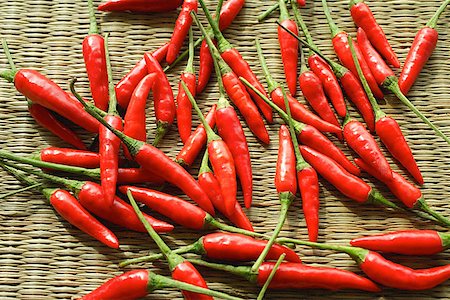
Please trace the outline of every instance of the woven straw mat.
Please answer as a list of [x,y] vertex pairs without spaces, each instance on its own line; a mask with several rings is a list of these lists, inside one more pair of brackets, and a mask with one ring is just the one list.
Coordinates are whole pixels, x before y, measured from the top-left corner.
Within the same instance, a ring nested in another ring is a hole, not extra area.
[[[156,252],[156,248],[146,234],[136,233],[108,224],[122,242],[120,251],[110,249],[78,230],[59,217],[41,195],[35,192],[24,192],[1,200],[0,219],[0,299],[68,299],[82,296],[114,276],[124,272],[117,266],[121,260],[146,254],[150,250]],[[70,77],[79,77],[79,90],[85,97],[90,97],[80,43],[88,30],[87,2],[79,0],[0,0],[0,36],[7,39],[17,67],[36,69],[67,89]],[[364,235],[404,229],[443,229],[410,214],[397,213],[373,206],[356,204],[342,195],[328,183],[320,179],[320,242],[348,243],[350,239]],[[178,11],[159,14],[96,13],[103,33],[109,32],[113,75],[116,83],[141,57],[144,51],[156,49],[170,38]],[[442,214],[450,216],[449,194],[450,147],[394,98],[389,95],[383,109],[398,120],[422,171],[426,182],[421,190],[431,206]],[[444,12],[437,28],[440,33],[438,45],[409,95],[412,102],[450,137],[450,36],[449,29],[450,12]],[[49,145],[68,146],[36,124],[30,116],[24,99],[10,83],[0,80],[0,114],[1,148],[26,156]],[[271,232],[276,224],[279,206],[274,180],[278,143],[277,134],[281,120],[277,119],[275,124],[268,126],[272,140],[269,146],[262,146],[244,125],[244,129],[250,146],[254,177],[254,200],[252,208],[246,211],[257,232]],[[282,82],[283,74],[277,37],[276,13],[264,23],[258,24],[256,16],[275,2],[248,0],[233,24],[224,35],[236,46],[262,81],[263,77],[257,58],[254,42],[255,37],[259,37],[270,68],[276,79]],[[416,32],[427,22],[439,5],[440,1],[377,0],[369,3],[399,58],[403,63]],[[376,294],[353,291],[270,291],[266,297],[272,299],[449,299],[450,281],[429,291],[419,292],[405,292],[386,288]],[[211,288],[245,298],[255,298],[258,291],[253,285],[240,278],[201,267],[199,269]],[[302,12],[316,42],[325,53],[335,58],[331,47],[329,30],[319,1],[308,0]],[[363,275],[354,262],[343,254],[298,247],[297,251],[306,264],[342,268]],[[307,233],[301,207],[301,201],[297,198],[290,210],[282,235],[306,239]],[[427,257],[403,257],[389,254],[388,258],[415,268],[424,268],[447,264],[450,257],[448,253]],[[348,11],[348,1],[330,1],[333,16],[340,27],[355,37],[355,28]],[[173,249],[194,241],[204,233],[190,231],[177,226],[175,230],[164,238]],[[173,159],[182,146],[175,125],[159,147]],[[216,81],[213,77],[206,91],[197,97],[200,107],[204,111],[218,99]],[[11,176],[0,170],[3,179],[0,185],[0,192],[4,193],[23,187]],[[182,299],[181,293],[175,289],[153,292],[147,299]],[[176,95],[179,75],[184,68],[185,61],[168,74]],[[154,269],[159,274],[170,275],[166,264],[161,262],[134,267]],[[149,141],[153,140],[155,129],[152,105],[148,107],[148,123]],[[365,175],[389,200],[394,200],[389,192],[374,180]],[[4,55],[0,55],[1,69],[9,68]],[[403,170],[387,155],[394,169],[405,175]],[[346,146],[331,137],[349,155],[353,155]],[[196,174],[200,163],[198,158],[190,173]],[[93,137],[79,130],[88,144]],[[205,25],[206,20],[199,8],[201,19]],[[358,116],[352,108],[352,116]],[[173,194],[181,192],[169,189]],[[215,2],[208,5],[213,9]],[[199,119],[194,117],[195,126]]]

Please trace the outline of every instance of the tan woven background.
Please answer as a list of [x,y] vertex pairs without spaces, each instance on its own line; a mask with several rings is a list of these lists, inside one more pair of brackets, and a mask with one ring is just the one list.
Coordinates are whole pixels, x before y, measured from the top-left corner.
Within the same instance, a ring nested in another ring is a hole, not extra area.
[[[1,200],[0,219],[0,299],[68,299],[86,294],[108,279],[123,272],[116,265],[124,258],[145,254],[149,248],[156,249],[146,235],[134,233],[111,226],[121,241],[121,251],[111,250],[78,230],[57,216],[41,195],[27,192]],[[79,90],[88,97],[87,81],[81,51],[81,42],[88,29],[87,3],[80,0],[0,0],[0,36],[7,39],[17,67],[37,69],[65,87],[72,76],[80,78]],[[346,243],[352,238],[362,235],[409,228],[440,228],[411,216],[389,212],[376,207],[357,205],[344,197],[321,179],[320,241]],[[104,33],[109,32],[113,71],[116,82],[140,59],[144,51],[154,49],[169,39],[178,12],[144,15],[98,13],[97,18]],[[450,147],[394,99],[390,98],[390,105],[383,105],[384,110],[399,121],[427,182],[422,189],[425,197],[434,208],[450,217],[449,195]],[[445,12],[438,26],[440,38],[437,48],[410,94],[410,99],[446,133],[450,136],[450,63],[450,36],[448,23],[450,12]],[[25,155],[49,145],[67,146],[36,125],[27,112],[26,103],[11,85],[0,80],[0,118],[1,148]],[[259,36],[270,67],[277,79],[281,81],[283,76],[274,20],[278,14],[261,25],[257,23],[256,16],[275,1],[248,0],[244,8],[225,34],[249,62],[259,77],[263,80],[254,45],[254,37]],[[278,124],[269,126],[272,142],[268,147],[261,146],[246,128],[246,132],[250,146],[255,179],[254,204],[248,214],[258,232],[270,232],[275,225],[279,206],[273,182],[277,147]],[[441,1],[400,0],[374,1],[369,3],[400,59],[404,61],[411,42],[418,29],[425,24]],[[422,292],[407,292],[385,289],[380,294],[368,295],[361,292],[288,291],[268,293],[269,299],[449,299],[450,281],[430,291]],[[328,55],[332,55],[329,31],[319,1],[307,0],[307,6],[302,12],[316,42]],[[258,290],[239,278],[218,272],[200,268],[210,287],[247,298],[254,298]],[[361,273],[352,261],[342,254],[297,248],[305,263],[339,267]],[[289,214],[283,235],[301,238],[307,237],[299,198]],[[450,255],[446,253],[427,258],[388,256],[399,262],[415,267],[431,267],[448,263]],[[346,1],[329,1],[338,25],[354,35],[355,29],[348,12]],[[165,239],[174,247],[196,240],[203,233],[193,233],[178,227]],[[160,147],[173,158],[182,146],[174,128]],[[217,99],[215,80],[211,80],[206,92],[197,97],[203,110]],[[22,187],[12,177],[1,171],[0,194]],[[182,299],[179,291],[157,291],[147,299]],[[168,74],[175,89],[184,63]],[[154,113],[149,109],[149,138],[153,140],[154,126]],[[158,273],[168,274],[166,264],[157,262],[154,266]],[[8,68],[4,56],[0,55],[0,68]],[[390,200],[392,196],[381,186],[376,184]],[[191,171],[197,173],[197,164]]]

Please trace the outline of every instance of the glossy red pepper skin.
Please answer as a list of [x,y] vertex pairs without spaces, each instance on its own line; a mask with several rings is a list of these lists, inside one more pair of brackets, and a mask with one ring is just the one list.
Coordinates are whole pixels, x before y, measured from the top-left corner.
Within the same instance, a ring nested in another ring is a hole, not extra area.
[[[118,167],[120,144],[121,144],[120,139],[104,126],[101,126],[99,132],[99,138],[100,170],[101,183],[105,204],[105,206],[109,206],[113,205],[116,192],[116,188],[118,173]],[[122,119],[118,116],[108,115],[103,119],[114,128],[121,131],[123,130]]]
[[[257,259],[267,243],[267,241],[259,240],[243,235],[231,233],[220,232],[206,235],[200,239],[205,256],[212,259],[232,261],[252,261]],[[284,246],[274,244],[267,255],[265,260],[277,260],[283,253],[286,254],[285,260],[290,262],[301,263],[301,260],[297,254],[292,250]]]
[[82,300],[88,300],[111,299],[127,299],[132,300],[139,299],[145,297],[149,293],[147,289],[149,282],[149,276],[148,271],[144,270],[133,270],[113,278],[109,280],[103,284],[95,290],[79,299]]
[[119,242],[116,236],[107,228],[92,216],[87,210],[83,208],[75,197],[67,191],[60,189],[44,189],[43,191],[52,206],[58,213],[62,217],[74,226],[111,248],[118,249],[119,247]]
[[161,185],[165,182],[162,178],[155,174],[141,168],[119,168],[118,173],[117,184],[127,184],[146,183],[150,183],[156,185]]
[[400,89],[404,95],[406,95],[418,77],[421,71],[430,57],[436,47],[438,39],[438,33],[436,29],[428,27],[423,27],[416,35],[409,51],[399,78],[398,82]]
[[57,84],[35,70],[23,69],[17,71],[14,77],[14,85],[19,92],[34,103],[41,105],[57,113],[63,117],[71,121],[90,132],[97,133],[99,129],[99,123],[85,111],[82,104],[73,98],[67,93],[60,88]]
[[[197,270],[191,263],[187,261],[183,261],[183,262],[177,265],[172,271],[172,278],[183,282],[192,284],[204,288],[208,288],[207,284],[201,275]],[[185,300],[214,300],[211,296],[186,291],[182,291]]]
[[[104,205],[104,198],[101,185],[91,182],[85,182],[81,188],[77,196],[80,202],[80,204],[90,212],[110,222],[124,227],[131,230],[141,232],[145,232],[145,229],[137,217],[132,207],[121,199],[116,196],[114,199],[113,205],[108,207]],[[152,226],[157,232],[169,232],[173,230],[173,226],[165,222],[156,219],[148,215],[144,214],[145,217]]]
[[[287,94],[288,99],[291,112],[293,119],[298,121],[312,126],[322,132],[340,133],[341,131],[340,127],[327,122],[322,119],[309,110],[296,99],[289,94]],[[275,104],[281,108],[285,111],[285,108],[282,91],[280,87],[278,87],[271,92],[271,98]]]
[[41,126],[45,128],[64,141],[77,148],[78,149],[85,150],[87,149],[85,145],[81,139],[74,132],[61,122],[46,108],[38,104],[32,103],[30,102],[28,105],[28,109],[30,114],[37,123]]
[[98,6],[98,10],[103,11],[121,11],[142,12],[146,13],[151,12],[164,12],[174,10],[182,4],[184,0],[110,0],[104,3],[103,3]]
[[278,194],[285,193],[289,193],[293,195],[297,194],[297,186],[296,159],[292,142],[289,132],[289,129],[284,125],[282,125],[279,130],[279,144],[277,160],[276,168],[275,181],[275,186]]
[[181,80],[185,83],[192,95],[195,97],[196,91],[196,78],[194,73],[183,72],[181,75],[178,91],[179,91],[176,99],[177,103],[177,111],[176,109],[177,116],[177,120],[178,130],[183,144],[185,144],[191,134],[192,120],[192,106],[181,84]]
[[[298,59],[298,55],[299,43],[296,38],[291,35],[286,31],[282,27],[278,26],[278,39],[280,47],[286,81],[289,90],[291,95],[295,96],[297,88],[297,77]],[[298,36],[298,30],[296,22],[288,19],[281,22],[281,24],[293,32]]]
[[370,9],[363,1],[357,1],[353,4],[351,3],[350,9],[351,15],[354,21],[357,26],[362,28],[367,34],[371,43],[386,60],[392,65],[396,68],[400,68],[400,64],[385,35],[382,29],[377,22]]
[[[333,290],[352,289],[373,292],[377,292],[381,289],[370,280],[353,273],[349,271],[332,268],[307,266],[302,264],[285,262],[280,265],[275,274],[269,286],[270,289],[320,289]],[[257,280],[258,286],[263,286],[276,263],[267,262],[262,264],[258,271]]]
[[380,149],[377,143],[373,137],[366,129],[363,124],[356,120],[352,120],[345,124],[343,131],[345,139],[350,148],[351,148],[366,162],[371,166],[377,170],[377,171],[383,179],[383,182],[392,180],[392,171],[389,164]]
[[245,3],[245,0],[227,0],[223,5],[221,11],[220,10],[219,27],[221,31],[222,31],[228,28],[239,13],[243,7]]
[[[146,63],[143,57],[119,82],[115,87],[116,97],[119,105],[123,108],[127,108],[133,92],[138,84],[148,73]],[[158,62],[160,62],[165,58],[168,48],[168,42],[150,54],[155,57]]]
[[49,147],[48,148],[42,149],[38,155],[37,159],[47,162],[62,164],[87,168],[95,168],[99,167],[100,163],[100,158],[98,153],[82,150],[77,150],[65,148]]
[[108,107],[109,98],[108,83],[108,77],[107,72],[104,39],[100,34],[91,34],[86,36],[82,44],[82,49],[86,70],[88,76],[92,97],[96,107],[106,111]]
[[236,112],[232,106],[227,106],[218,109],[216,113],[216,124],[219,134],[227,145],[233,157],[237,174],[241,183],[245,206],[249,208],[252,202],[253,186],[253,179],[251,161],[247,141],[240,122]]
[[301,195],[302,203],[302,207],[308,231],[309,241],[316,242],[318,237],[319,223],[319,209],[320,205],[319,198],[319,193],[318,176],[316,171],[310,166],[300,170],[297,174],[298,185]]
[[[191,134],[186,142],[183,147],[178,154],[175,160],[180,165],[187,167],[191,166],[205,144],[206,144],[207,138],[205,130],[202,124],[199,124],[195,131]],[[217,106],[213,105],[208,113],[205,118],[210,127],[214,128],[216,120],[215,116]]]
[[442,283],[450,278],[450,265],[442,266],[428,269],[414,270],[410,268],[385,259],[379,254],[370,250],[363,261],[359,263],[361,270],[371,279],[385,286],[403,290],[428,290]]
[[302,7],[306,5],[306,0],[297,0],[297,4]]
[[[308,59],[308,64],[310,68],[314,73],[321,81],[323,86],[324,91],[329,98],[334,108],[339,116],[345,117],[346,113],[346,105],[344,100],[343,93],[336,76],[329,65],[321,58],[316,54],[312,54]],[[310,123],[304,122],[308,124]]]
[[347,172],[343,167],[327,156],[306,146],[300,146],[301,154],[310,165],[323,177],[334,186],[343,194],[351,199],[361,203],[367,201],[371,190],[370,186],[357,177]]
[[182,6],[180,13],[175,23],[173,34],[169,43],[169,46],[166,57],[167,64],[172,64],[175,59],[176,59],[190,28],[192,24],[193,20],[190,14],[191,10],[197,12],[198,8],[198,0],[184,0]]
[[369,236],[359,238],[351,240],[350,243],[353,246],[375,251],[380,251],[388,253],[395,253],[405,255],[433,255],[441,252],[445,250],[442,239],[438,231],[430,230],[403,230],[394,232]]

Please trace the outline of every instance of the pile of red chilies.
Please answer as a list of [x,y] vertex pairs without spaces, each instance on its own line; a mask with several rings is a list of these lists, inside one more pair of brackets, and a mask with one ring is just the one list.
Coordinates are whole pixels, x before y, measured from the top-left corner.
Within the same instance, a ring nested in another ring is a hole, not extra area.
[[[348,198],[360,203],[369,202],[395,210],[409,211],[450,228],[450,220],[430,208],[420,190],[401,175],[392,170],[372,134],[376,133],[392,155],[421,186],[424,180],[398,123],[382,111],[378,103],[389,90],[450,145],[450,139],[423,115],[406,97],[437,44],[436,23],[450,1],[445,0],[427,24],[416,35],[398,79],[390,67],[400,68],[400,63],[369,7],[363,0],[350,0],[349,11],[358,28],[355,40],[335,24],[326,0],[322,0],[323,10],[331,32],[332,44],[340,64],[324,55],[315,44],[301,15],[299,7],[306,6],[305,1],[279,0],[258,18],[260,22],[279,9],[278,36],[287,89],[274,80],[266,63],[261,45],[256,38],[256,49],[268,87],[267,92],[243,57],[222,33],[232,22],[244,5],[245,0],[219,0],[214,14],[210,13],[203,0],[110,0],[97,6],[99,11],[163,12],[181,8],[170,40],[156,50],[149,52],[114,86],[112,77],[107,34],[102,37],[97,26],[94,4],[89,0],[90,29],[81,46],[93,101],[83,99],[75,90],[76,79],[71,80],[70,93],[37,71],[16,68],[5,40],[2,44],[11,69],[0,73],[1,77],[14,84],[17,91],[26,97],[31,116],[42,126],[77,149],[48,147],[29,157],[22,157],[0,149],[0,166],[28,186],[15,192],[34,188],[44,194],[58,214],[73,225],[111,248],[119,249],[118,238],[93,215],[134,231],[147,231],[162,253],[122,261],[120,267],[164,258],[168,263],[173,280],[146,270],[130,271],[112,279],[81,299],[137,299],[157,289],[174,288],[182,290],[185,299],[240,298],[208,289],[207,284],[193,264],[202,265],[241,276],[262,287],[258,299],[263,299],[266,289],[354,289],[376,292],[381,290],[374,282],[392,288],[408,290],[430,289],[450,278],[450,265],[417,270],[389,261],[375,251],[408,255],[432,255],[450,248],[450,233],[429,230],[408,230],[353,239],[350,246],[319,243],[319,193],[318,174]],[[279,220],[272,235],[256,233],[237,199],[237,177],[240,181],[245,207],[251,208],[253,181],[249,148],[236,108],[252,132],[264,145],[270,142],[265,122],[273,123],[273,110],[286,122],[279,128],[279,144],[275,183],[281,204]],[[369,278],[336,268],[303,265],[297,254],[282,243],[306,246],[347,253]],[[195,230],[218,229],[222,232],[207,234],[191,245],[171,250],[158,234],[170,232],[174,226],[141,212],[135,200],[184,227]],[[279,237],[290,206],[295,198],[300,191],[309,241]],[[219,98],[204,117],[194,98],[205,89],[213,70],[218,78]],[[175,120],[184,146],[174,161],[156,147],[170,129]],[[407,208],[401,208],[388,200],[359,177],[361,169],[385,184]],[[62,118],[98,135],[98,153],[90,151]],[[147,144],[145,107],[152,93],[157,126],[153,144]],[[176,99],[166,73],[188,56],[186,67],[181,74]],[[159,190],[135,186],[143,183],[162,187],[167,183],[173,184],[199,206]],[[211,259],[234,262],[254,262],[252,266],[235,266],[183,258],[184,253],[194,253]],[[323,133],[330,133],[349,146],[358,156],[353,162]],[[203,156],[197,181],[186,171],[195,161],[206,144],[206,150]],[[345,97],[354,104],[366,124],[354,119],[347,108]],[[89,178],[96,181],[82,181],[54,175],[57,171]],[[197,76],[194,69],[194,48],[200,46],[200,68]],[[298,86],[315,114],[295,98]],[[208,21],[206,29],[196,17],[199,3]],[[236,226],[224,224],[213,218],[216,209]],[[192,108],[202,123],[192,131]],[[191,27],[195,23],[203,35],[195,41]],[[32,173],[46,182],[39,182],[27,175]],[[189,49],[180,53],[186,38]],[[126,194],[131,204],[117,196]],[[301,72],[296,74],[300,58]],[[306,39],[299,37],[299,27]],[[119,157],[121,147],[125,158]]]

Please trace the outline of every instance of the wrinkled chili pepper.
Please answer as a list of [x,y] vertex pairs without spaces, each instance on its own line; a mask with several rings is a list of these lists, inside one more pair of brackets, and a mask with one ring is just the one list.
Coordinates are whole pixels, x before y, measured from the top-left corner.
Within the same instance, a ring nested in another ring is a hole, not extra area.
[[376,20],[367,4],[362,0],[349,0],[349,6],[351,15],[354,21],[357,26],[362,28],[368,35],[369,39],[371,43],[377,50],[390,64],[396,68],[400,68],[400,64],[382,29]]
[[393,71],[391,70],[372,46],[367,38],[367,36],[362,28],[358,28],[357,39],[366,60],[378,84],[389,90],[396,95],[396,97],[419,117],[426,124],[435,131],[435,134],[443,138],[446,142],[450,144],[450,140],[441,130],[428,120],[410,101],[401,91],[398,84],[398,81]]
[[[435,27],[440,16],[450,2],[447,0],[442,2],[442,4],[425,26],[416,35],[409,51],[401,73],[398,80],[398,84],[402,93],[406,95],[418,77],[421,71],[433,52],[437,44],[438,38],[438,33]],[[370,34],[366,32],[369,37],[370,40]]]
[[106,3],[102,3],[98,6],[98,10],[103,11],[119,11],[142,12],[164,12],[174,10],[182,4],[184,0],[108,0]]
[[406,255],[434,255],[450,248],[450,234],[433,230],[402,230],[393,232],[357,238],[350,241],[350,244],[355,247],[358,247],[375,251],[381,251],[387,253],[394,253]]

